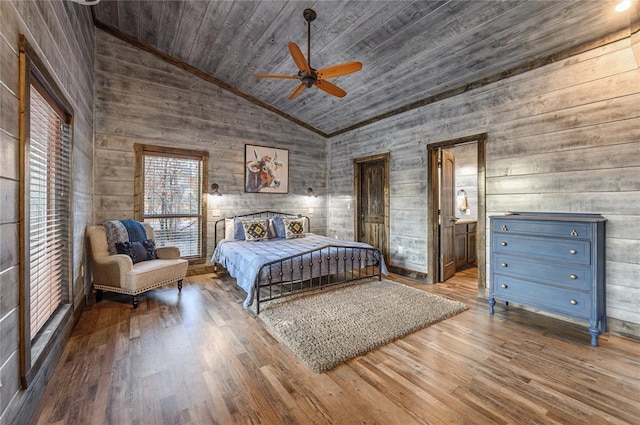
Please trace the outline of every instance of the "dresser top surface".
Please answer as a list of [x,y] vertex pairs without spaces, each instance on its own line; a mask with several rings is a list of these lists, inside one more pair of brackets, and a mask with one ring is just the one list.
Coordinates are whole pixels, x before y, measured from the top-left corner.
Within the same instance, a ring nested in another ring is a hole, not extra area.
[[567,213],[539,212],[532,213],[528,212],[508,212],[503,215],[490,216],[491,219],[527,220],[541,220],[545,221],[548,220],[574,222],[605,222],[607,219],[598,214]]

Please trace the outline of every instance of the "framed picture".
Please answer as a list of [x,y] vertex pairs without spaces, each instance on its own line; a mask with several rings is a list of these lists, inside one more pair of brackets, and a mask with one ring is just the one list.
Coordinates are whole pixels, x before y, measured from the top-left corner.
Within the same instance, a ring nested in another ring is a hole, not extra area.
[[288,193],[289,161],[289,153],[287,149],[281,149],[245,144],[245,192],[250,193]]

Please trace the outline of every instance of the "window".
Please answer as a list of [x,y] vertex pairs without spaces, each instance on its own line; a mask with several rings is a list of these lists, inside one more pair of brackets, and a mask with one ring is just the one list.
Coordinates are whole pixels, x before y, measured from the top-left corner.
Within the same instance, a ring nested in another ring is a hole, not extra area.
[[206,198],[204,192],[208,159],[208,151],[195,151],[136,144],[136,176],[141,186],[136,189],[136,219],[149,223],[153,227],[156,243],[160,246],[179,246],[183,258],[189,259],[191,263],[200,263],[205,261],[206,221]]
[[20,41],[20,133],[21,155],[20,192],[21,196],[20,267],[20,364],[23,387],[32,381],[53,347],[60,341],[60,329],[69,321],[72,310],[71,299],[72,242],[70,233],[72,228],[71,199],[71,155],[72,151],[71,126],[71,109],[55,85],[54,81],[22,35]]
[[68,269],[69,259],[69,235],[70,213],[69,206],[70,178],[70,148],[69,127],[65,115],[45,99],[46,94],[43,87],[33,81],[30,90],[30,133],[28,163],[29,248],[30,288],[30,331],[32,340],[62,303],[69,298],[64,293],[69,283]]

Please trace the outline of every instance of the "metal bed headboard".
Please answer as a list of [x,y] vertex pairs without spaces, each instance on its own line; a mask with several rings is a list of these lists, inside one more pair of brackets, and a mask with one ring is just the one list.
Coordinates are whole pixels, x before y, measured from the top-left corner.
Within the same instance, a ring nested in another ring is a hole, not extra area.
[[230,217],[224,217],[216,221],[214,225],[214,246],[226,237],[225,230],[225,219],[244,218],[272,218],[276,216],[294,216],[305,219],[305,231],[310,232],[310,218],[307,216],[287,212],[267,211],[261,211],[252,213],[237,215]]

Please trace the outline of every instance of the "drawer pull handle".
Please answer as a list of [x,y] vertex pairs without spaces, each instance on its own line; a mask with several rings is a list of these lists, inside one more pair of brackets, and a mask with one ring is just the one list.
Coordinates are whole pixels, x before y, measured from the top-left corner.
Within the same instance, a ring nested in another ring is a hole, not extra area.
[[506,289],[508,286],[505,284],[501,284],[501,288]]
[[501,242],[500,245],[503,246],[507,246],[507,242]]
[[507,267],[508,266],[507,263],[501,263],[501,267]]
[[574,249],[571,249],[569,252],[570,254],[574,255],[578,252]]
[[571,234],[570,232],[571,236],[578,236],[578,234],[576,230],[574,229],[572,229]]
[[570,302],[571,305],[577,305],[578,303],[575,299],[571,299]]
[[571,274],[570,277],[570,279],[574,280],[577,279],[577,275],[573,274]]
[[508,229],[506,225],[503,225],[502,227],[502,231],[508,231]]

